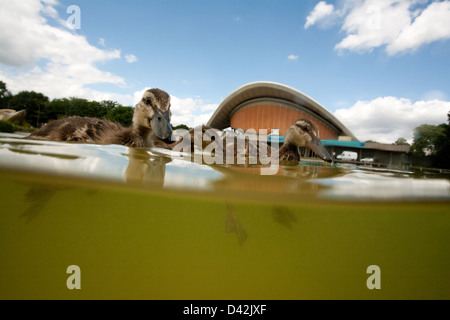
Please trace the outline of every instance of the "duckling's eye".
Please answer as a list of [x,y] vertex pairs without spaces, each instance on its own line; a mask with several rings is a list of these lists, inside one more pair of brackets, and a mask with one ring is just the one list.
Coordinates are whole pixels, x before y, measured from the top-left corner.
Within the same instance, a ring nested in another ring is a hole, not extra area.
[[307,126],[301,125],[297,125],[299,124],[295,125],[302,130],[308,132],[309,131]]
[[144,99],[144,101],[148,104],[152,103],[151,102],[151,99],[147,97],[147,98]]

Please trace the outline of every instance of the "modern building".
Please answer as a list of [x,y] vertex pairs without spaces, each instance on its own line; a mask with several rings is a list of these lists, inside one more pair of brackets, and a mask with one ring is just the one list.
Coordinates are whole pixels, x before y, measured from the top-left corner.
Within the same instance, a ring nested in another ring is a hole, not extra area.
[[217,129],[234,128],[239,128],[244,130],[253,129],[257,131],[260,129],[267,129],[269,133],[274,129],[278,129],[279,135],[283,136],[288,128],[292,125],[294,121],[303,118],[307,118],[313,121],[318,125],[321,139],[334,140],[338,140],[339,136],[346,136],[353,140],[357,140],[355,136],[337,119],[327,110],[317,102],[303,93],[295,89],[278,83],[270,82],[253,82],[245,85],[233,92],[222,102],[209,121],[208,125]]
[[[268,133],[278,133],[280,137],[280,142],[283,142],[286,131],[296,120],[303,118],[309,119],[316,123],[319,128],[319,137],[330,153],[334,157],[344,151],[356,151],[359,155],[358,160],[369,157],[374,158],[377,163],[393,167],[403,167],[408,165],[409,159],[408,154],[409,146],[398,146],[375,143],[366,143],[358,141],[354,134],[324,107],[305,94],[291,87],[276,82],[254,82],[245,85],[232,92],[219,106],[206,125],[219,129],[229,128],[246,130],[254,128],[258,133],[260,129],[266,129]],[[311,156],[310,153],[304,156]]]

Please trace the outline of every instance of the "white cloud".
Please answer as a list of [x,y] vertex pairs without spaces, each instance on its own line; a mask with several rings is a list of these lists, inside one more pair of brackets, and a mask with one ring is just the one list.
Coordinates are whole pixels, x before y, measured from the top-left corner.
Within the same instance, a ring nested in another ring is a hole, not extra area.
[[386,52],[390,55],[416,50],[423,45],[433,42],[450,38],[450,25],[447,20],[450,15],[450,1],[435,1],[431,2],[424,0],[353,0],[343,2],[342,8],[337,9],[323,1],[319,2],[307,18],[304,29],[316,24],[324,24],[333,25],[339,17],[341,29],[345,34],[344,38],[336,44],[335,49],[339,51],[347,50],[363,53],[385,45]]
[[126,61],[129,63],[133,63],[138,61],[138,59],[135,55],[131,54],[129,54],[125,56]]
[[443,92],[439,90],[431,90],[427,92],[422,96],[423,101],[424,100],[446,100],[448,99],[446,94]]
[[290,54],[287,58],[289,59],[287,60],[293,61],[297,61],[299,57],[299,56],[292,54]]
[[395,41],[388,45],[387,50],[389,54],[394,54],[401,51],[410,50],[414,51],[422,45],[436,41],[450,38],[450,25],[449,21],[450,17],[450,1],[446,1],[444,2],[433,2],[409,25],[402,29]]
[[306,19],[306,24],[305,22],[304,28],[307,29],[311,26],[317,23],[321,23],[324,27],[323,23],[327,24],[331,19],[335,14],[334,9],[334,5],[330,4],[328,4],[324,1],[320,1],[311,12]]
[[[171,110],[172,114],[171,123],[175,126],[180,124],[184,124],[190,127],[194,127],[199,125],[206,124],[218,106],[218,104],[209,104],[205,103],[202,99],[198,98],[179,98],[175,96],[171,95]],[[141,99],[143,95],[146,90],[150,89],[150,86],[143,89],[134,93],[133,101],[135,106]]]
[[[120,58],[121,54],[120,50],[103,50],[89,44],[86,38],[68,29],[58,15],[54,7],[59,3],[55,0],[24,0],[22,1],[0,1],[0,65],[0,77],[5,81],[12,92],[23,90],[33,90],[41,92],[52,98],[61,97],[78,96],[89,99],[97,100],[103,97],[128,104],[131,100],[131,96],[98,91],[87,87],[87,85],[106,83],[122,87],[126,86],[125,80],[121,77],[112,73],[103,71],[95,65],[99,63]],[[54,20],[58,26],[51,26],[48,19]]]
[[149,89],[151,89],[151,87],[145,87],[145,88],[139,91],[136,91],[133,96],[133,106],[134,106],[142,99],[144,92],[148,90]]
[[199,125],[206,124],[218,106],[218,104],[209,104],[205,103],[202,99],[196,98],[187,98],[181,99],[171,95],[171,101],[172,119],[171,121],[173,125],[181,124],[185,124],[191,127],[194,127]]
[[412,142],[414,128],[422,124],[430,124],[435,125],[447,122],[447,114],[450,110],[450,102],[435,99],[435,100],[420,101],[414,102],[408,99],[388,96],[389,97],[380,97],[370,101],[358,101],[352,107],[345,109],[338,109],[333,114],[352,131],[360,141],[373,140],[378,142],[389,143],[395,142],[398,138],[403,137]]

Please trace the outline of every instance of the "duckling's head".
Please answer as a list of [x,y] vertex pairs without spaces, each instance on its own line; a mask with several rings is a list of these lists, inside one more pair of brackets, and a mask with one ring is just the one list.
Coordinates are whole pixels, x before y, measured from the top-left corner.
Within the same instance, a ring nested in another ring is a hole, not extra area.
[[136,127],[147,128],[152,130],[157,138],[164,140],[170,140],[172,136],[172,128],[170,122],[171,115],[170,108],[170,96],[165,91],[158,89],[150,89],[145,91],[142,99],[135,107],[133,118],[133,125]]
[[311,121],[307,119],[299,119],[292,124],[288,129],[285,136],[285,144],[292,144],[297,147],[306,147],[310,149],[316,153],[319,157],[328,162],[332,162],[331,157],[321,142],[319,138],[319,130],[316,124]]

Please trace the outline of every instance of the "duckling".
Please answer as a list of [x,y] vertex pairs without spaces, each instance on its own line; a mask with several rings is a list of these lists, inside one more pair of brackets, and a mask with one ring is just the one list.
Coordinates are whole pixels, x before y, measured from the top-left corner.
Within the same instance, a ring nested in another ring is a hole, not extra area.
[[[189,133],[191,141],[192,151],[196,142],[202,141],[202,144],[197,146],[202,150],[211,145],[208,149],[213,150],[217,153],[226,157],[228,151],[232,151],[234,157],[241,156],[248,157],[251,155],[255,157],[270,156],[276,151],[267,143],[259,141],[259,143],[253,139],[245,138],[244,150],[239,150],[237,141],[238,137],[233,135],[232,139],[227,138],[225,134],[218,132],[211,134],[210,127],[202,126],[200,130],[191,129]],[[322,144],[319,138],[319,130],[316,124],[307,119],[298,119],[288,129],[285,136],[285,140],[279,151],[279,160],[286,162],[292,161],[299,162],[300,158],[299,147],[308,147],[313,151],[322,159],[327,162],[332,162],[331,156]],[[207,140],[199,138],[195,139],[196,135],[201,133],[202,137],[208,136]]]
[[118,144],[133,147],[159,147],[171,143],[172,133],[172,128],[170,122],[171,113],[170,110],[170,97],[165,91],[158,89],[149,89],[144,94],[142,99],[135,107],[132,123],[132,126],[128,128],[124,127],[117,123],[108,120],[93,118],[75,116],[52,121],[31,134],[28,138],[33,139],[42,140],[70,141],[87,143]]
[[318,137],[319,135],[319,130],[316,124],[308,119],[298,119],[288,129],[285,136],[285,140],[279,151],[279,161],[300,161],[299,147],[306,147],[310,149],[319,157],[325,161],[331,163],[332,161],[331,157],[326,149],[323,145]]

